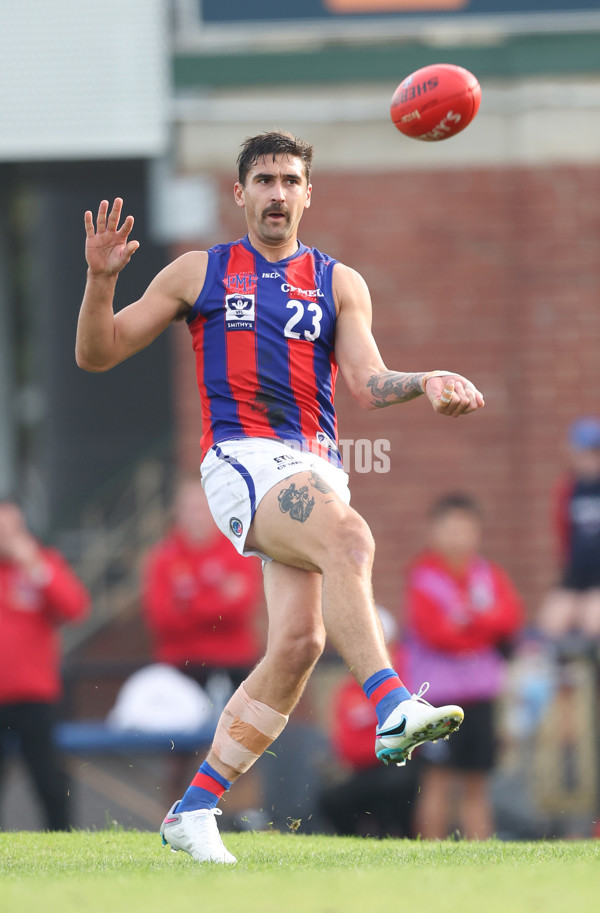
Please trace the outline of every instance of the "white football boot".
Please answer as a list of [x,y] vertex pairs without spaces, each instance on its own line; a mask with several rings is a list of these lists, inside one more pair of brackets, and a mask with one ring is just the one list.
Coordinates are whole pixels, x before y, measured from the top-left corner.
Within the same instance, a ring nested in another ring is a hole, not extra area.
[[219,808],[194,810],[186,812],[177,813],[178,800],[173,806],[163,821],[160,829],[163,845],[169,845],[172,852],[183,851],[189,854],[198,862],[211,862],[225,864],[234,864],[238,861],[225,847],[219,833],[215,817],[223,813]]
[[403,767],[410,758],[414,748],[426,741],[434,741],[440,738],[446,738],[459,727],[465,717],[461,707],[454,705],[448,705],[436,708],[422,698],[429,688],[429,683],[425,681],[417,694],[413,694],[411,698],[400,702],[381,726],[377,727],[376,734],[375,752],[378,758],[386,764],[392,762]]

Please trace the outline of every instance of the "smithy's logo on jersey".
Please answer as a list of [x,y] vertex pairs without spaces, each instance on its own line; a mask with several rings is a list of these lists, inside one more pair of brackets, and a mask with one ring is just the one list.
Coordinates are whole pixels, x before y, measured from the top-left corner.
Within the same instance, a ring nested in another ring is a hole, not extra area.
[[233,294],[226,296],[226,320],[227,330],[254,330],[255,326],[255,295],[247,295]]

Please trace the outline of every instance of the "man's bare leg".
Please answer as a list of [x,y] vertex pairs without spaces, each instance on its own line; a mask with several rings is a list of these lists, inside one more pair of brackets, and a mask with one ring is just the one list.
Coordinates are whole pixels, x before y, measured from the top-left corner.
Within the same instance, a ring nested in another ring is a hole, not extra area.
[[163,822],[161,833],[172,849],[188,852],[195,860],[231,864],[236,861],[223,845],[214,818],[221,811],[215,807],[222,793],[252,765],[283,729],[289,714],[299,699],[310,674],[324,647],[325,635],[321,612],[321,574],[272,562],[265,566],[265,588],[269,618],[269,632],[265,657],[229,701],[220,718],[211,749],[181,801],[175,804]]
[[[322,594],[322,611],[325,628],[335,647],[361,684],[373,673],[390,665],[390,660],[375,607],[372,591],[371,577],[374,554],[374,541],[368,526],[361,516],[322,484],[317,488],[314,484],[315,473],[300,473],[276,485],[263,498],[257,510],[247,541],[248,546],[271,555],[282,563],[321,572],[323,577]],[[305,519],[296,519],[281,508],[281,493],[293,485],[297,490],[306,487],[313,505]]]
[[[215,807],[222,793],[257,760],[283,729],[322,650],[326,631],[375,707],[380,724],[385,720],[387,729],[378,728],[377,756],[402,764],[422,738],[436,738],[457,727],[462,719],[461,708],[447,708],[454,716],[414,704],[392,667],[373,600],[371,576],[374,553],[373,537],[365,521],[312,472],[298,473],[273,487],[259,503],[245,546],[273,557],[275,563],[266,576],[270,626],[266,656],[230,699],[220,718],[209,755],[178,806],[163,822],[163,838],[167,829],[170,844],[204,859],[206,838],[194,835],[195,826],[204,828],[207,816],[220,813]],[[220,844],[215,854],[225,852],[211,817],[212,838]]]
[[[326,627],[335,646],[361,684],[374,673],[391,666],[373,599],[371,583],[374,543],[366,522],[311,472],[297,474],[271,489],[260,503],[245,546],[273,556],[274,560],[265,566],[265,590],[269,615],[269,629],[266,655],[232,699],[233,705],[224,712],[206,763],[230,784],[248,768],[251,758],[232,745],[229,734],[232,725],[236,727],[235,739],[244,747],[251,746],[256,757],[266,743],[249,737],[248,730],[241,732],[238,724],[241,713],[245,722],[251,719],[252,707],[244,708],[243,701],[252,700],[257,713],[264,713],[261,732],[267,736],[278,729],[277,714],[287,717],[297,702],[324,645]],[[283,491],[310,488],[311,512],[296,519],[281,507]]]
[[[276,561],[265,564],[264,581],[269,623],[266,654],[244,683],[244,689],[250,697],[287,716],[291,713],[301,696],[310,675],[325,646],[325,630],[322,619],[321,604],[322,577],[319,573],[284,565]],[[239,776],[239,772],[221,761],[211,749],[207,758],[209,764],[232,783]]]
[[463,709],[454,705],[437,708],[423,702],[411,701],[410,694],[392,667],[373,599],[371,580],[374,551],[373,537],[364,519],[340,499],[316,472],[303,472],[281,481],[264,496],[257,510],[247,541],[248,547],[273,556],[281,563],[322,572],[322,609],[325,628],[335,647],[363,688],[377,715],[378,723],[375,753],[382,761],[404,764],[415,746],[424,741],[447,736],[459,726],[463,718]]

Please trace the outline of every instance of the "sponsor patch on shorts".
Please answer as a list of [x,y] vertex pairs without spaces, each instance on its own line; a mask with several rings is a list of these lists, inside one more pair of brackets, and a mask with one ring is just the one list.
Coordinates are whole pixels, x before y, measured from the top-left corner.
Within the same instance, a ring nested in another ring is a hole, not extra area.
[[243,524],[239,519],[235,517],[231,517],[229,522],[229,526],[233,535],[239,538],[242,536],[243,530]]

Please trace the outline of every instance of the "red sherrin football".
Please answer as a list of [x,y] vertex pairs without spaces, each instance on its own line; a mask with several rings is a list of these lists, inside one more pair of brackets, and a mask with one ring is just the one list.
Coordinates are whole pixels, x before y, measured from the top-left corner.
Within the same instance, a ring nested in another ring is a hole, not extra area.
[[434,64],[419,69],[403,80],[394,93],[391,105],[391,118],[398,130],[408,137],[424,141],[440,141],[455,135],[466,128],[475,116],[479,108],[481,97],[481,90],[477,79],[472,73],[462,67],[450,64]]

